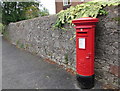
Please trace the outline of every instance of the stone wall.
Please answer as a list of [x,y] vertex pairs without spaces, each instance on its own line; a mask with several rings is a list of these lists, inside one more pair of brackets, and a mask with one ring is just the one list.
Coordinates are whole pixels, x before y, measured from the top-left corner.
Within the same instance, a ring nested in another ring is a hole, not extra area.
[[95,58],[96,57],[95,61],[96,73],[98,74],[98,78],[103,82],[107,84],[109,83],[109,84],[113,85],[118,86],[118,81],[119,77],[118,79],[119,73],[118,75],[119,71],[118,68],[120,67],[118,61],[118,52],[119,34],[118,36],[120,29],[119,27],[118,29],[118,20],[120,23],[120,18],[118,18],[118,13],[119,15],[118,9],[120,9],[120,7],[106,7],[108,8],[104,8],[110,13],[106,16],[99,16],[100,21],[97,25],[96,32],[96,54]]
[[29,51],[36,54],[41,56],[45,58],[48,58],[54,61],[59,64],[66,66],[70,66],[69,67],[74,69],[75,71],[75,39],[71,40],[70,40],[74,35],[74,29],[70,30],[53,29],[52,26],[56,20],[56,16],[54,15],[50,16],[40,17],[38,18],[24,21],[16,22],[18,23],[13,23],[9,24],[8,28],[9,34],[9,38],[13,44],[18,45],[20,47],[24,48]]
[[[76,60],[75,43],[75,39],[70,40],[74,35],[75,29],[70,26],[68,27],[71,28],[67,30],[57,29],[53,30],[52,26],[55,22],[56,20],[56,16],[54,15],[50,16],[40,17],[33,19],[27,20],[14,23],[10,23],[8,27],[7,28],[8,33],[8,37],[12,43],[30,52],[43,57],[44,58],[52,60],[61,65],[64,65],[64,67],[73,69],[74,71],[76,63],[75,60]],[[119,32],[118,26],[118,22],[116,21],[118,16],[118,7],[110,7],[105,9],[108,10],[109,14],[106,16],[99,16],[100,21],[97,25],[96,32],[96,46],[95,50],[96,54],[95,59],[95,66],[96,78],[101,81],[105,84],[109,84],[117,87],[118,85],[118,30]]]

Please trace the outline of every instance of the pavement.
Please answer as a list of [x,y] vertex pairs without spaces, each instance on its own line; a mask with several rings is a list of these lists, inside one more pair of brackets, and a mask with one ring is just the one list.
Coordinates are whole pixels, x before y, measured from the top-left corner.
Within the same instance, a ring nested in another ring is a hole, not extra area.
[[[71,75],[70,73],[66,72],[66,70],[60,67],[56,64],[51,64],[43,60],[41,57],[30,54],[30,53],[23,50],[17,48],[4,39],[2,39],[1,43],[2,41],[2,89],[80,89],[78,85],[77,84],[75,75]],[[97,82],[94,88],[95,89],[99,89],[101,88],[99,83]],[[2,38],[1,36],[0,38]]]

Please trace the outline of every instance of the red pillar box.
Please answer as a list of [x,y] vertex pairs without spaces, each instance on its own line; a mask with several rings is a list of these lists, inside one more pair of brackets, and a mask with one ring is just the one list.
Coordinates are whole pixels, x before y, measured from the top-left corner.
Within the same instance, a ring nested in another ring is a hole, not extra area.
[[77,26],[75,27],[76,29],[76,65],[77,75],[77,79],[81,88],[86,89],[84,88],[88,89],[93,87],[94,85],[94,45],[95,41],[94,43],[95,37],[94,39],[95,33],[95,23],[98,22],[98,18],[84,17],[86,18],[80,18],[72,21],[73,24]]

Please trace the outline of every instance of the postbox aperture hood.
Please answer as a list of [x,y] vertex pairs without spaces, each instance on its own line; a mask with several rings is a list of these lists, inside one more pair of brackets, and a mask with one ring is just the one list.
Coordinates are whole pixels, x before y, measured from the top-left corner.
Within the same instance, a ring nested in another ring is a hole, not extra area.
[[99,21],[98,18],[86,17],[82,17],[84,18],[79,18],[72,21],[72,23],[81,23],[94,22],[98,22]]

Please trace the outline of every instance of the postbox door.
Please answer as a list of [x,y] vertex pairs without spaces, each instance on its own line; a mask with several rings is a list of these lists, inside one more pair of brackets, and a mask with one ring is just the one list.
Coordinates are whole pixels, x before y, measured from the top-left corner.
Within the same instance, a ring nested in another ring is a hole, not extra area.
[[94,74],[94,53],[93,55],[94,51],[94,35],[93,37],[94,33],[93,29],[92,31],[89,29],[86,30],[89,32],[79,32],[77,35],[77,43],[76,41],[77,45],[76,43],[77,51],[76,49],[77,55],[77,72],[82,75],[85,76],[89,76]]

